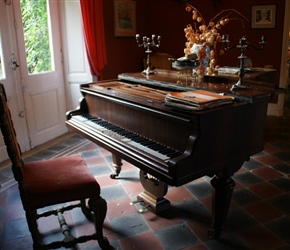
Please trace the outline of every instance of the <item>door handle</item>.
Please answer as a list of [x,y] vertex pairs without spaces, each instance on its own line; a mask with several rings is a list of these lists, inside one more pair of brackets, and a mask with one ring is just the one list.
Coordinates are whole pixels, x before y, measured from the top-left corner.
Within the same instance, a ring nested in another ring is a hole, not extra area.
[[16,60],[12,60],[11,64],[12,62],[12,69],[15,70],[16,70],[17,67],[18,69],[19,65]]
[[11,66],[13,70],[16,70],[19,66],[19,65],[15,56],[13,52],[12,54],[11,61]]

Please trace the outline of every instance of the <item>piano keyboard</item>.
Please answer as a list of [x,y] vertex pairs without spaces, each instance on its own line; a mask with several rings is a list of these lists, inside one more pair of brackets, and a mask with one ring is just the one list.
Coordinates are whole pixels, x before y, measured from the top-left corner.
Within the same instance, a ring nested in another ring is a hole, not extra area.
[[181,155],[181,153],[173,149],[141,136],[110,123],[97,117],[93,116],[89,114],[78,115],[72,116],[71,120],[77,121],[93,130],[97,130],[97,131],[128,145],[134,148],[142,151],[149,155],[151,155],[165,162],[174,157]]

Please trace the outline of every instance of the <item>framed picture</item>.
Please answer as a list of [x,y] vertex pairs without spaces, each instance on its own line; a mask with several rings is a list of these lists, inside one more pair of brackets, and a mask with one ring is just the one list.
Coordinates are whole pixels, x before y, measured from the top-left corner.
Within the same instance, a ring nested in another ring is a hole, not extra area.
[[255,6],[252,6],[252,14],[251,27],[254,28],[275,28],[276,12],[276,5],[259,5]]
[[130,0],[114,0],[114,8],[115,28],[115,36],[125,37],[128,36],[135,36],[136,34],[136,1]]

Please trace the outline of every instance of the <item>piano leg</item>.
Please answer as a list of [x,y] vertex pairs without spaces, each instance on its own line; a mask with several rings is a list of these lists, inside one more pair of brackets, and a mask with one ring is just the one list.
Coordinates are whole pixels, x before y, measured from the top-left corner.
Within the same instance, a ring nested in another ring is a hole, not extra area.
[[138,211],[142,212],[146,210],[147,208],[156,214],[160,213],[161,212],[170,208],[170,202],[166,199],[163,197],[167,194],[168,188],[167,184],[146,173],[142,170],[140,170],[140,179],[141,183],[145,190],[139,194],[137,196],[137,201],[138,201],[144,206]]
[[220,237],[221,233],[224,228],[229,208],[232,196],[233,191],[235,186],[235,182],[234,181],[231,177],[226,175],[227,176],[221,176],[223,177],[216,176],[211,180],[211,184],[214,188],[212,198],[213,222],[212,229],[208,230],[208,234],[211,238],[216,239]]
[[119,175],[121,171],[122,161],[122,159],[118,156],[114,154],[112,154],[112,158],[114,170],[114,173],[109,176],[113,179],[116,179]]

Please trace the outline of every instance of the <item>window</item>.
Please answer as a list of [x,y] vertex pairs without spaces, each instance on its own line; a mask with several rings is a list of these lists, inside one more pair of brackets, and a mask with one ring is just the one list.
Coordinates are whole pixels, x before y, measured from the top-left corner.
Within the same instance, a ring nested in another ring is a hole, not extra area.
[[28,74],[35,74],[54,70],[53,69],[52,56],[51,50],[52,51],[50,39],[50,22],[48,12],[48,5],[46,0],[21,0],[21,7],[22,19],[24,35],[25,48],[26,52],[26,61],[28,69]]

